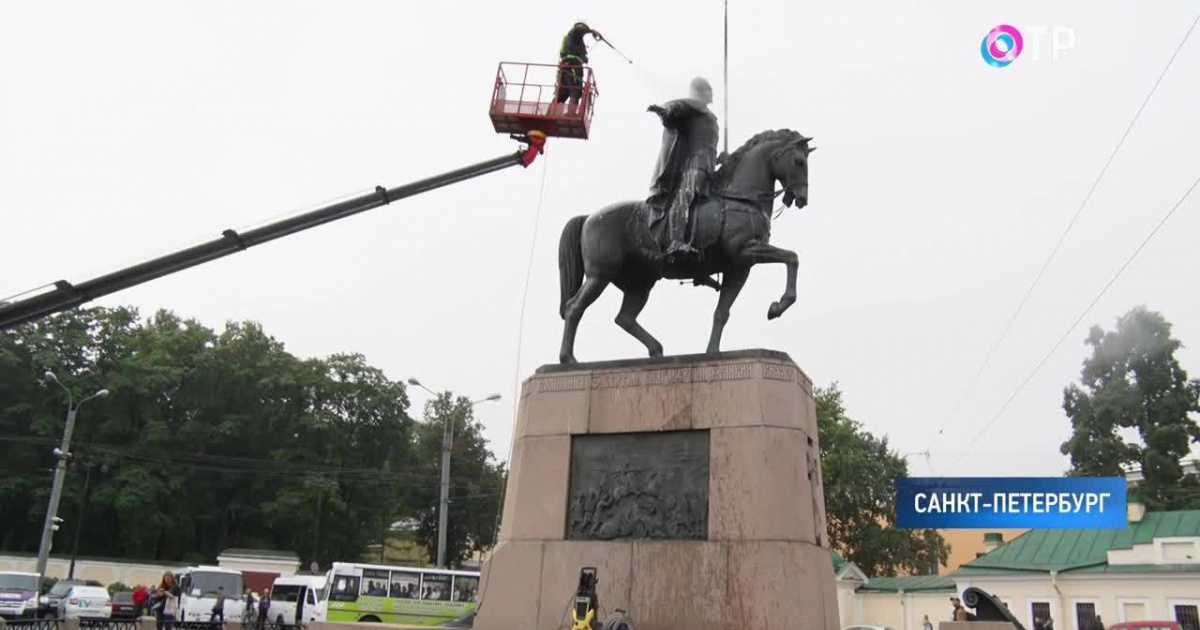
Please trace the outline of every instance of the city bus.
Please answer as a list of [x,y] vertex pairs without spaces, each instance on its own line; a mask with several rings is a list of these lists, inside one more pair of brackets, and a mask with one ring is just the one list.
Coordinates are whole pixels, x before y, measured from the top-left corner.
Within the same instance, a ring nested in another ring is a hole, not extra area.
[[209,621],[216,602],[218,587],[223,589],[226,599],[223,609],[225,621],[240,619],[243,606],[243,577],[240,572],[211,566],[198,566],[182,569],[175,574],[182,593],[179,602],[179,620],[184,622]]
[[319,613],[322,621],[335,622],[376,622],[432,626],[463,617],[475,609],[478,596],[480,573],[476,572],[356,563],[334,563],[327,576]]

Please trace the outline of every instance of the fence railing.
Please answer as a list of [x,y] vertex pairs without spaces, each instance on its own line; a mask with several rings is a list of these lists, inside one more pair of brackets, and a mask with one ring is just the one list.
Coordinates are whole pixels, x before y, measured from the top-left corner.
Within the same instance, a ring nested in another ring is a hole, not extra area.
[[28,619],[26,620],[14,620],[8,621],[0,620],[0,625],[7,630],[60,630],[59,620],[53,619]]
[[140,630],[139,621],[131,619],[127,620],[111,619],[79,619],[79,630]]
[[0,626],[5,630],[147,630],[151,628],[165,630],[304,630],[304,626],[295,624],[281,624],[273,622],[243,624],[237,621],[218,622],[194,621],[174,621],[160,624],[152,618],[132,619],[48,619],[0,620]]
[[[282,624],[266,621],[262,623],[255,622],[243,623],[239,620],[231,619],[225,622],[215,621],[176,621],[163,624],[163,630],[303,630],[304,626],[295,624]],[[110,630],[130,630],[130,629],[114,627]]]
[[62,619],[48,618],[44,619],[0,620],[0,626],[5,630],[146,630],[150,629],[173,630],[305,630],[303,625],[269,622],[244,624],[238,621],[217,622],[197,621],[174,621],[161,623],[150,617],[139,619]]
[[[247,623],[231,619],[225,622],[216,621],[212,622],[204,621],[176,621],[169,625],[175,630],[232,630],[236,629],[245,630],[303,630],[304,626],[295,624],[282,624],[266,621],[261,623],[254,621]],[[123,628],[114,628],[111,630],[127,630]]]

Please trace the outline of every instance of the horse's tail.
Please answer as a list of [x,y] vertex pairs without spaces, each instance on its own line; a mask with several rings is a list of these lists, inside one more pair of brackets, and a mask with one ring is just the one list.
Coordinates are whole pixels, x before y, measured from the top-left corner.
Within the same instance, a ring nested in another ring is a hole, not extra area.
[[584,276],[583,257],[581,243],[582,230],[587,216],[576,216],[569,220],[564,227],[561,237],[559,247],[560,297],[560,317],[565,318],[565,310],[567,302],[577,293],[582,285]]

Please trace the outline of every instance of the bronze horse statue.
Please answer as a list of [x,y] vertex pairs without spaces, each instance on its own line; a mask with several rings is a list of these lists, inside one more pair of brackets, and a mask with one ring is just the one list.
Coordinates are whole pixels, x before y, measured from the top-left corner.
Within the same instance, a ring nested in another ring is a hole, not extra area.
[[[615,322],[645,345],[651,357],[662,357],[663,346],[636,321],[654,285],[661,279],[691,279],[696,284],[720,289],[707,351],[716,354],[731,308],[755,263],[780,263],[786,265],[787,276],[784,295],[768,308],[768,319],[777,318],[796,301],[797,253],[768,244],[776,181],[781,182],[784,205],[802,207],[808,203],[807,159],[816,148],[808,146],[811,139],[791,130],[762,131],[730,155],[717,171],[711,195],[692,209],[692,244],[702,252],[699,260],[674,262],[664,258],[648,224],[644,201],[618,202],[587,216],[577,216],[566,222],[559,245],[560,290],[560,315],[565,321],[559,362],[575,364],[574,343],[581,316],[611,282],[625,293]],[[717,272],[724,275],[719,285],[710,277]]]

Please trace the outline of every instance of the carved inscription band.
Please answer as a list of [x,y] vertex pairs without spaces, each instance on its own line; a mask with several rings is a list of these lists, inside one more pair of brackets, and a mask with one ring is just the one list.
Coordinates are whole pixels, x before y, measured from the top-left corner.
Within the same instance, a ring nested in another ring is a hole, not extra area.
[[757,362],[744,362],[727,364],[690,367],[606,372],[590,374],[586,373],[536,378],[526,382],[522,389],[522,396],[535,392],[577,391],[590,388],[598,389],[720,381],[760,378],[797,383],[807,391],[811,386],[805,376],[795,366]]

